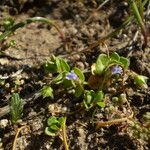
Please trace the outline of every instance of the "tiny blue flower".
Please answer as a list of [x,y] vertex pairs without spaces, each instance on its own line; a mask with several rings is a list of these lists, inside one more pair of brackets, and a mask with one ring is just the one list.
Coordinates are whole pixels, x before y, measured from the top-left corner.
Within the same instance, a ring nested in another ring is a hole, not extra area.
[[69,80],[77,80],[77,78],[78,78],[76,74],[72,72],[70,72],[66,75],[66,79]]
[[122,74],[123,71],[121,67],[117,65],[113,67],[111,71],[113,75],[116,74]]

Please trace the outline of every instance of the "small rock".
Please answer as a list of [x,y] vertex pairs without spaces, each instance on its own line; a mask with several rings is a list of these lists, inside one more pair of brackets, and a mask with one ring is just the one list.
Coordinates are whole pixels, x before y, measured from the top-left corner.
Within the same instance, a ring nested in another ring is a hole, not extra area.
[[127,89],[127,95],[129,96],[133,96],[135,93],[132,88],[128,88],[130,89]]
[[81,62],[77,62],[76,64],[79,69],[84,70],[85,68],[84,64]]
[[8,65],[9,64],[9,60],[5,58],[1,58],[0,60],[0,64],[3,65]]
[[69,58],[73,61],[76,61],[80,59],[80,55],[78,54],[76,54],[72,56]]
[[8,120],[6,119],[2,119],[0,122],[0,128],[5,128],[8,124]]

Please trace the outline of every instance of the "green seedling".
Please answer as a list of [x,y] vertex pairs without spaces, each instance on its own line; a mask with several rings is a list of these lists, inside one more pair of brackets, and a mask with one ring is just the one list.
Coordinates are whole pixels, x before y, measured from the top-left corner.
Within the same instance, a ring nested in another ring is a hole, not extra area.
[[50,98],[54,98],[53,93],[53,89],[49,86],[44,86],[41,90],[40,92],[43,97],[43,98],[50,97]]
[[56,136],[61,128],[62,125],[64,120],[64,117],[62,117],[58,119],[56,117],[52,116],[53,117],[48,118],[47,123],[48,127],[45,128],[45,134],[49,135],[50,136]]
[[92,90],[88,91],[85,91],[83,103],[86,109],[90,109],[92,107],[97,105],[98,106],[102,108],[103,107],[105,107],[104,94],[102,91],[99,91],[95,92]]
[[48,59],[44,65],[45,72],[46,71],[50,73],[58,73],[69,72],[70,70],[70,68],[68,64],[64,59],[59,57],[55,57],[53,54],[50,59]]
[[61,134],[63,141],[65,150],[68,150],[67,138],[66,131],[66,117],[61,117],[57,119],[55,116],[51,116],[49,119],[48,117],[47,124],[48,125],[45,129],[45,134],[51,136],[57,136],[59,132],[60,134],[61,132]]
[[147,88],[147,83],[146,83],[148,79],[148,77],[142,75],[134,74],[136,73],[133,74],[135,86],[136,84],[137,86]]
[[90,78],[89,77],[89,82],[88,82],[91,88],[92,87],[94,89],[105,89],[109,86],[111,81],[114,76],[117,77],[123,74],[124,70],[128,69],[129,64],[129,60],[128,59],[124,57],[120,57],[117,53],[114,53],[110,56],[105,55],[107,54],[100,54],[97,59],[95,63],[91,66],[91,70],[92,74]]
[[95,64],[93,64],[91,70],[93,75],[98,75],[107,74],[107,73],[112,66],[118,66],[116,70],[115,69],[113,70],[112,68],[112,74],[118,74],[116,73],[120,74],[122,70],[118,68],[120,67],[119,66],[123,69],[127,69],[129,65],[129,63],[128,59],[124,57],[120,57],[117,53],[114,53],[110,56],[105,55],[107,54],[101,54],[99,55]]
[[12,123],[14,123],[14,124],[22,117],[23,111],[23,103],[18,93],[14,93],[13,95],[12,93],[11,99],[9,104],[10,108],[10,112]]

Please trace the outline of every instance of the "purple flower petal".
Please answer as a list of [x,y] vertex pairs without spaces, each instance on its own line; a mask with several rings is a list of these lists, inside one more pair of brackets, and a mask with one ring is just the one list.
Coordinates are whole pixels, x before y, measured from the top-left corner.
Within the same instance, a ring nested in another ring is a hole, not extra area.
[[116,74],[122,74],[123,71],[121,67],[117,65],[113,67],[111,71],[113,75]]
[[77,80],[78,78],[76,74],[72,72],[70,72],[66,75],[66,79],[69,80]]

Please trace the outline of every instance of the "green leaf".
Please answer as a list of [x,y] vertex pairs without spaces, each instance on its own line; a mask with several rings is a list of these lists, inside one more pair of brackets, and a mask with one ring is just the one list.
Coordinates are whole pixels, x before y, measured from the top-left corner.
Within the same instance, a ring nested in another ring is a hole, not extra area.
[[110,60],[110,58],[105,54],[100,54],[99,58],[104,66],[107,66]]
[[96,103],[99,107],[103,107],[101,108],[105,107],[105,102],[98,102]]
[[50,116],[52,117],[49,117],[47,121],[48,127],[45,128],[45,134],[49,135],[50,136],[56,136],[58,132],[63,124],[64,123],[65,123],[66,118],[65,117],[61,117],[58,119],[54,116]]
[[65,72],[63,71],[69,72],[70,70],[70,68],[68,64],[65,60],[61,58],[60,60],[61,68],[61,72]]
[[83,73],[79,68],[75,67],[73,69],[74,73],[78,76],[81,81],[84,82],[85,81],[85,77]]
[[90,108],[93,102],[93,98],[94,92],[93,90],[89,91],[86,91],[84,95],[84,99],[83,102],[85,106],[87,109]]
[[52,116],[48,118],[47,122],[48,126],[50,126],[54,124],[59,124],[59,122],[55,116]]
[[120,57],[120,62],[125,69],[127,69],[129,65],[129,60],[128,59],[124,57]]
[[56,62],[56,58],[53,54],[50,59],[48,59],[44,65],[44,67],[45,71],[53,73],[57,73],[57,67]]
[[111,54],[111,59],[114,60],[119,61],[120,60],[120,56],[115,52]]
[[19,94],[18,93],[14,93],[13,95],[12,93],[11,99],[9,104],[10,110],[11,119],[13,123],[16,123],[18,119],[19,120],[21,118],[23,110],[23,104],[21,99],[20,98]]
[[63,82],[64,77],[66,73],[61,73],[57,75],[52,81],[53,84],[59,84]]
[[94,101],[98,102],[103,100],[104,98],[104,93],[102,91],[98,91],[95,95],[94,97]]
[[57,73],[61,73],[62,71],[60,58],[56,57],[55,61],[57,69]]
[[70,80],[64,79],[62,83],[63,83],[63,87],[65,88],[69,88],[74,87],[75,84],[74,81]]
[[58,120],[60,125],[62,126],[65,122],[66,121],[66,117],[60,117]]
[[96,62],[95,65],[95,69],[94,73],[96,74],[100,74],[98,75],[102,74],[103,71],[105,67],[102,62],[100,58],[101,57],[99,57]]
[[44,64],[44,68],[47,72],[56,73],[69,72],[70,70],[70,68],[66,61],[64,59],[57,57],[56,58],[53,54],[49,60],[46,60],[48,61]]
[[54,98],[53,93],[53,89],[49,86],[44,86],[41,90],[40,92],[43,97],[44,98],[49,97]]
[[75,97],[80,97],[82,94],[84,89],[83,89],[82,85],[77,85],[75,88],[75,94],[74,92]]
[[49,127],[46,127],[45,130],[45,134],[51,136],[56,136],[57,132],[53,130]]
[[56,125],[51,125],[50,128],[55,131],[58,131],[59,129],[60,128]]
[[147,83],[146,83],[148,79],[148,77],[141,75],[135,74],[134,77],[134,82],[137,86],[141,86],[142,88],[142,86],[146,88],[147,88]]
[[109,57],[105,54],[100,54],[96,62],[94,68],[95,66],[95,70],[94,73],[96,74],[100,74],[98,75],[102,74],[106,66],[108,65],[109,61]]

